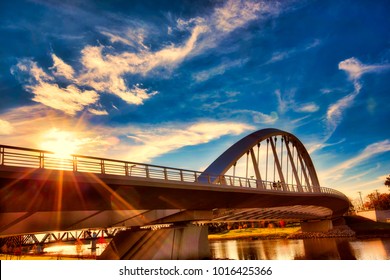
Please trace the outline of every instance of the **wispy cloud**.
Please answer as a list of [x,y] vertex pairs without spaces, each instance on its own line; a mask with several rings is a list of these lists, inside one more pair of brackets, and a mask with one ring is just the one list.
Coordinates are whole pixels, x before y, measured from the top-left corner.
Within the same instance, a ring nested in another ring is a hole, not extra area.
[[354,101],[355,97],[359,94],[360,88],[361,87],[356,84],[355,91],[337,101],[329,106],[327,111],[326,118],[328,130],[328,134],[332,134],[336,129],[342,120],[344,111],[351,106]]
[[329,181],[336,180],[345,174],[346,171],[354,168],[363,163],[369,159],[381,154],[385,153],[390,152],[390,140],[385,140],[383,141],[374,143],[369,145],[357,155],[349,159],[342,162],[331,168],[327,170],[323,171],[321,175]]
[[306,113],[313,113],[318,111],[319,110],[319,106],[313,102],[308,102],[310,103],[306,103],[302,104],[295,108],[296,113],[297,112]]
[[[73,115],[82,110],[87,106],[96,103],[99,98],[98,94],[92,90],[83,90],[72,84],[65,87],[61,87],[55,83],[55,78],[51,75],[47,73],[33,61],[27,59],[23,59],[11,70],[15,74],[21,74],[17,72],[29,75],[28,81],[25,87],[27,90],[34,94],[33,100],[55,109],[60,110],[68,114]],[[53,69],[56,74],[66,75],[70,75],[68,67],[63,63],[57,60]]]
[[228,70],[232,68],[239,67],[240,67],[247,62],[247,60],[243,60],[239,59],[241,60],[236,60],[223,63],[219,65],[203,71],[198,72],[193,75],[193,79],[197,82],[203,82],[212,78],[215,76],[222,75]]
[[319,39],[315,39],[312,41],[302,46],[293,48],[288,50],[274,52],[271,58],[264,64],[268,64],[273,63],[287,59],[296,54],[304,52],[314,48],[320,45],[321,41]]
[[112,31],[108,29],[101,28],[101,29],[100,33],[105,36],[108,37],[111,43],[120,43],[129,46],[133,47],[136,49],[147,50],[150,48],[144,44],[145,37],[147,36],[146,33],[147,33],[146,29],[142,28],[129,28],[122,32],[118,31]]
[[52,54],[53,64],[53,66],[49,69],[52,69],[55,76],[63,77],[69,80],[72,80],[74,77],[75,72],[73,68],[69,65],[67,64],[61,59],[54,54]]
[[215,21],[215,25],[218,30],[225,32],[229,32],[233,30],[246,24],[247,22],[257,18],[260,11],[268,8],[265,3],[256,1],[228,0],[225,5],[221,7],[216,9],[213,17]]
[[8,135],[12,133],[13,131],[14,130],[12,125],[8,121],[0,119],[0,135]]
[[298,113],[313,113],[318,111],[319,107],[316,103],[312,102],[302,103],[298,103],[295,99],[295,90],[293,90],[287,91],[282,94],[282,92],[278,89],[274,92],[277,99],[278,105],[278,112],[282,115],[291,110]]
[[128,156],[131,160],[136,161],[148,162],[154,158],[172,151],[186,146],[190,146],[202,144],[215,140],[225,135],[238,135],[246,131],[255,129],[251,126],[246,124],[233,122],[200,121],[192,124],[182,124],[178,123],[173,126],[169,124],[156,126],[144,127],[133,127],[129,129],[132,133],[127,136],[133,140],[135,135],[137,140],[137,145],[129,147],[128,152]]
[[388,69],[390,69],[390,64],[377,64],[367,65],[363,64],[356,58],[353,57],[348,59],[341,61],[338,66],[339,69],[345,71],[352,82],[354,86],[354,91],[338,100],[334,103],[329,106],[326,114],[327,134],[325,141],[327,141],[342,121],[344,112],[349,108],[350,108],[361,91],[362,85],[360,81],[361,76],[366,73],[374,72],[378,73]]
[[390,64],[384,63],[386,64],[378,64],[366,65],[362,63],[357,59],[353,57],[348,59],[347,59],[339,63],[339,69],[342,70],[346,71],[349,76],[350,80],[356,80],[360,78],[363,74],[373,72],[381,72],[390,69]]
[[229,113],[233,116],[235,115],[248,116],[250,117],[252,122],[256,124],[261,124],[270,125],[275,123],[279,118],[277,113],[275,112],[271,112],[270,114],[266,114],[258,111],[250,110],[234,110]]

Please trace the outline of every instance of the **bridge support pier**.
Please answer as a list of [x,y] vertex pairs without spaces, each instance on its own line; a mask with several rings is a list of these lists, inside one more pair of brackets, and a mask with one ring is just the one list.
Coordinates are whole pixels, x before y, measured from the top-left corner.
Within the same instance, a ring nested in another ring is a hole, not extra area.
[[329,231],[333,229],[333,225],[332,220],[321,220],[317,221],[313,221],[301,222],[301,226],[302,232],[325,232]]
[[104,251],[99,257],[99,259],[110,260],[126,260],[130,259],[135,260],[190,260],[207,259],[211,257],[208,240],[208,230],[207,226],[197,226],[188,224],[183,226],[177,226],[169,228],[163,228],[155,230],[128,230],[120,232],[116,235]]

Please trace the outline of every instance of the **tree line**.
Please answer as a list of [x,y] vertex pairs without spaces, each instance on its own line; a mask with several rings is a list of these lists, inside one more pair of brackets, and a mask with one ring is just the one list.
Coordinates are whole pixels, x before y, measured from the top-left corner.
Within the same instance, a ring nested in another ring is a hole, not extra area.
[[[370,210],[370,209],[383,210],[390,210],[390,193],[380,193],[377,191],[375,191],[367,195],[367,200],[364,204],[364,208]],[[386,177],[384,184],[386,186],[390,189],[390,175]]]

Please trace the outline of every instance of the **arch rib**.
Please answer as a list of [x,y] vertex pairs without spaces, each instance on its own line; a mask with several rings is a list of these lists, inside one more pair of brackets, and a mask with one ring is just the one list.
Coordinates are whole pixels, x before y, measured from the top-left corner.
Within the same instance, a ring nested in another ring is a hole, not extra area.
[[272,128],[267,128],[251,133],[234,144],[223,153],[210,165],[205,170],[199,177],[199,182],[207,181],[208,175],[223,175],[245,154],[249,152],[251,155],[256,177],[257,180],[261,180],[261,175],[258,167],[260,158],[256,163],[253,147],[262,141],[267,140],[266,174],[268,167],[268,143],[269,141],[273,151],[281,182],[284,190],[286,187],[284,177],[276,150],[275,144],[272,137],[277,136],[282,136],[284,139],[286,144],[288,157],[293,170],[294,175],[297,185],[301,185],[302,180],[299,180],[298,169],[297,165],[294,163],[294,159],[288,146],[287,141],[292,143],[297,151],[297,161],[305,171],[304,174],[306,183],[315,188],[319,188],[320,186],[314,166],[310,157],[306,149],[300,140],[292,134],[284,131]]

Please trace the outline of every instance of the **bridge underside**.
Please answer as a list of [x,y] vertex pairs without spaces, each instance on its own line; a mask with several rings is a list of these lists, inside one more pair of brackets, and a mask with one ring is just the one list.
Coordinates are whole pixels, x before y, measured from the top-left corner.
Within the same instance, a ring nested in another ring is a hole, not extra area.
[[298,221],[319,220],[329,219],[332,213],[329,209],[316,206],[303,206],[297,205],[290,207],[254,208],[246,209],[225,209],[203,210],[166,209],[156,210],[125,210],[115,211],[111,210],[95,211],[63,211],[59,212],[55,211],[39,212],[22,212],[6,213],[0,214],[0,218],[2,222],[0,229],[2,236],[59,231],[68,231],[84,229],[113,228],[124,227],[122,228],[140,227],[148,225],[200,221],[222,222],[231,221],[245,221],[278,220],[282,219]]

